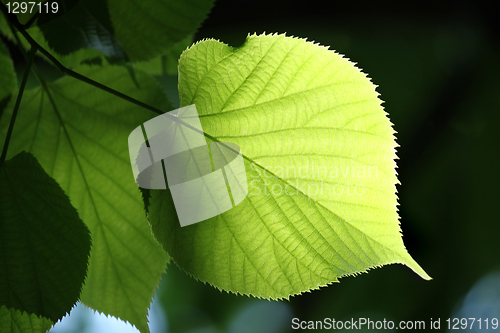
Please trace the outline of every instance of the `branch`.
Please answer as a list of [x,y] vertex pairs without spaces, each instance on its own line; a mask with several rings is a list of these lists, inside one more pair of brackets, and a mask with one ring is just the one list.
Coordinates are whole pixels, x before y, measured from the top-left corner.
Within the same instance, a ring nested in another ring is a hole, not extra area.
[[27,61],[27,67],[25,70],[24,74],[19,91],[16,102],[11,119],[4,144],[2,154],[0,157],[0,166],[2,165],[6,158],[9,145],[12,135],[14,126],[17,116],[22,98],[29,75],[34,59],[37,49],[36,47],[31,47],[30,53],[29,53]]
[[[142,102],[122,93],[104,85],[86,77],[67,68],[63,65],[52,55],[35,41],[27,32],[14,14],[10,14],[4,4],[0,2],[0,9],[13,26],[16,27],[26,40],[30,43],[31,47],[36,49],[47,57],[49,61],[65,75],[69,76],[93,86],[116,96],[120,98],[159,115],[163,115],[180,124],[200,134],[213,141],[221,143],[228,149],[238,154],[240,153],[231,147],[226,145],[218,139],[187,123],[178,117],[172,115],[152,106]],[[244,160],[249,158],[243,154]],[[35,71],[40,78],[39,73],[35,70]],[[257,166],[263,167],[254,162]],[[19,42],[19,44],[22,50],[22,46]],[[14,34],[16,36],[15,31]]]
[[36,48],[41,53],[46,56],[51,63],[65,75],[69,76],[93,86],[116,96],[120,98],[159,115],[163,115],[178,123],[183,125],[188,128],[197,132],[214,141],[220,141],[210,135],[196,128],[177,117],[167,113],[161,110],[131,97],[95,81],[86,77],[67,68],[63,65],[53,56],[33,39],[24,28],[15,15],[8,12],[7,8],[4,4],[0,2],[0,9],[1,11],[12,25],[17,29],[30,44],[32,48]]

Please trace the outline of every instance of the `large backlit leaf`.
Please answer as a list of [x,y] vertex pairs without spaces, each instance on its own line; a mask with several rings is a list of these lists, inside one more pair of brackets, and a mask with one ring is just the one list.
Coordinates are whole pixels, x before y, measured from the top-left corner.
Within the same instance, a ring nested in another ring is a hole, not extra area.
[[[42,168],[32,154],[22,152],[0,166],[0,250],[0,306],[5,306],[11,313],[12,319],[17,317],[16,310],[24,314],[48,318],[54,323],[68,313],[79,298],[86,274],[91,245],[90,232],[61,188]],[[2,309],[2,318],[5,314]]]
[[283,298],[335,282],[341,277],[352,275],[386,264],[403,263],[425,279],[430,278],[408,254],[402,241],[397,211],[394,132],[373,84],[349,61],[324,47],[303,40],[282,35],[249,36],[243,47],[233,48],[213,39],[200,42],[182,54],[179,66],[179,92],[182,106],[196,104],[204,131],[218,140],[238,143],[244,156],[249,190],[247,198],[234,208],[214,218],[186,227],[180,227],[169,191],[152,191],[149,210],[149,219],[156,237],[175,262],[192,276],[224,290],[268,298]]
[[[69,77],[48,84],[47,89],[42,86],[25,92],[9,150],[10,155],[22,150],[32,151],[46,171],[55,178],[67,194],[91,232],[93,243],[87,278],[81,296],[82,302],[96,310],[118,317],[133,324],[143,332],[148,331],[146,315],[151,299],[165,268],[167,257],[152,235],[150,227],[145,218],[141,195],[133,180],[128,154],[127,139],[130,132],[140,124],[151,117],[150,113],[107,93]],[[76,71],[149,104],[169,108],[163,93],[153,78],[137,71],[133,79],[125,68],[111,66],[103,67],[91,67],[81,66]],[[10,113],[6,111],[1,121],[0,134],[3,139],[6,131],[6,120]]]

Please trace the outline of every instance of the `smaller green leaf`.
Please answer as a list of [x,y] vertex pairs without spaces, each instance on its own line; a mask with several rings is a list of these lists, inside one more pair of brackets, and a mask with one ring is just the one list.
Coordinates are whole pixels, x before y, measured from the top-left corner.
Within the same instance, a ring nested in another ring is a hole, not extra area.
[[195,33],[208,14],[215,0],[193,0],[189,1],[179,0],[109,0],[109,10],[115,33],[116,38],[120,41],[130,60],[137,61],[142,61],[154,58],[168,50],[174,45],[188,36]]
[[[25,91],[14,130],[8,156],[28,150],[35,156],[43,167],[60,185],[68,196],[92,234],[92,247],[86,280],[80,298],[82,303],[104,314],[114,316],[135,325],[142,333],[148,332],[147,317],[148,309],[165,267],[168,258],[153,236],[145,215],[139,190],[133,179],[127,145],[127,138],[134,128],[151,118],[153,114],[115,96],[82,82],[69,77],[64,77],[47,85]],[[155,79],[139,70],[132,74],[122,66],[104,66],[82,66],[75,68],[76,72],[150,105],[166,110],[173,109]],[[12,114],[8,108],[0,121],[0,144],[7,130],[8,121],[3,120]]]
[[8,309],[4,306],[0,306],[0,332],[5,333],[43,333],[50,329],[53,324],[53,322],[46,318],[32,314],[31,315],[21,311],[13,309]]
[[[0,250],[0,305],[10,310],[16,310],[44,317],[56,322],[67,313],[78,299],[86,274],[91,244],[90,233],[58,183],[44,171],[33,155],[22,152],[0,166]],[[11,311],[16,320],[22,317]]]
[[213,0],[196,0],[192,3],[178,0],[144,0],[139,2],[130,0],[81,0],[72,10],[56,19],[44,24],[39,23],[41,29],[51,48],[61,55],[66,55],[84,48],[90,48],[101,51],[110,59],[119,61],[123,60],[144,61],[163,55],[178,43],[182,41],[195,32],[207,15],[213,4]]
[[[67,68],[71,69],[76,67],[82,64],[89,62],[89,59],[100,59],[100,63],[105,63],[105,55],[100,51],[95,49],[83,48],[71,53],[67,55],[63,55],[59,54],[50,47],[42,32],[39,27],[34,27],[29,30],[31,36],[39,45],[50,53],[60,62]],[[25,41],[21,34],[18,32],[21,42]],[[46,59],[44,55],[40,53],[36,54],[41,57]],[[29,49],[29,43],[24,47]],[[49,59],[46,61],[50,63]]]
[[[28,31],[30,35],[39,45],[50,53],[67,68],[73,68],[91,59],[99,57],[104,58],[104,54],[100,51],[93,49],[82,48],[67,55],[63,55],[59,54],[50,47],[41,30],[40,27],[34,26],[29,29]],[[6,19],[3,15],[0,15],[0,34],[17,46],[18,41],[15,37],[10,28]],[[30,49],[30,43],[24,38],[20,32],[16,32],[24,49]],[[38,51],[37,55],[50,63],[50,61],[42,54]],[[1,77],[0,82],[1,84]]]

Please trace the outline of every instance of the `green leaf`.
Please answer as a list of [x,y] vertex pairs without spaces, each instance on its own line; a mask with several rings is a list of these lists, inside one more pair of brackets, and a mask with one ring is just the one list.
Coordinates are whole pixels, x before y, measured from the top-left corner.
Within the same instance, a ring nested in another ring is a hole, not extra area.
[[8,22],[5,16],[4,15],[0,15],[0,33],[4,36],[11,40],[13,39],[12,31],[10,29],[8,25]]
[[187,2],[180,0],[145,0],[141,1],[127,0],[81,0],[74,9],[58,18],[40,26],[51,48],[61,55],[67,55],[82,48],[90,48],[98,50],[111,59],[122,60],[145,61],[167,53],[172,47],[194,33],[205,19],[213,4],[214,0],[195,0]]
[[110,15],[115,29],[115,35],[122,45],[130,60],[139,61],[148,60],[164,53],[177,43],[196,32],[208,14],[215,0],[144,0],[140,1],[130,0],[109,0]]
[[11,95],[17,87],[17,80],[16,75],[14,69],[13,63],[8,50],[6,46],[0,41],[0,116],[7,105],[10,99]]
[[[52,49],[40,29],[40,27],[34,26],[27,31],[33,39],[43,48],[49,52],[67,68],[73,68],[91,59],[100,58],[104,58],[104,54],[100,51],[93,49],[87,49],[83,48],[71,53],[67,55],[63,55],[59,54]],[[17,45],[17,41],[12,33],[4,16],[0,14],[0,33],[4,35],[9,41]],[[17,32],[20,41],[24,49],[30,49],[30,43],[23,37],[21,33]],[[38,56],[47,60],[48,61],[46,57],[38,52]]]
[[53,322],[46,318],[32,314],[30,315],[25,312],[20,311],[15,309],[8,309],[4,306],[0,306],[0,332],[7,333],[44,333],[52,327]]
[[[34,27],[29,30],[29,32],[32,38],[43,48],[49,52],[60,62],[67,68],[71,69],[83,64],[91,59],[100,59],[100,63],[107,63],[105,60],[105,55],[100,51],[93,49],[88,49],[84,48],[66,55],[61,55],[56,52],[50,47],[48,43],[45,39],[42,32],[39,27]],[[21,41],[25,42],[24,38],[19,32],[18,34]],[[43,54],[39,53],[37,55],[45,59],[49,62]],[[29,43],[24,47],[29,49]]]
[[227,291],[266,298],[284,298],[324,286],[345,276],[355,275],[373,268],[392,263],[404,263],[425,279],[430,278],[408,254],[402,241],[397,212],[394,130],[382,107],[374,86],[366,76],[349,61],[333,51],[305,40],[278,35],[249,36],[242,47],[234,48],[214,40],[201,41],[182,54],[179,66],[179,92],[182,106],[196,104],[204,131],[219,141],[238,143],[244,156],[249,192],[247,198],[234,208],[214,218],[186,227],[180,227],[169,191],[151,191],[149,219],[156,237],[173,260],[190,275]]
[[114,35],[114,30],[110,18],[107,0],[81,0],[73,9],[63,15],[44,24],[40,23],[43,17],[39,19],[39,27],[48,43],[50,47],[60,55],[68,55],[83,48],[88,48],[98,50],[111,59],[126,60],[126,55],[119,42]]
[[[8,40],[12,43],[13,43],[17,45],[17,41],[9,25],[9,23],[7,19],[4,15],[0,15],[0,34],[2,35]],[[21,43],[24,47],[24,48],[29,50],[30,46],[29,42],[22,37],[20,37],[21,39]],[[18,36],[22,36],[21,35],[18,31]],[[32,30],[30,30],[31,34]]]
[[[152,297],[166,265],[167,256],[153,237],[144,213],[140,192],[133,179],[128,152],[128,136],[133,129],[151,117],[151,113],[141,109],[112,95],[69,77],[25,92],[9,149],[10,154],[26,149],[34,154],[48,173],[55,178],[71,199],[72,204],[78,209],[80,216],[91,232],[93,243],[87,278],[81,296],[81,302],[100,312],[115,316],[134,325],[142,332],[147,332],[147,311]],[[80,66],[76,71],[101,83],[144,102],[168,110],[170,106],[156,81],[150,76],[138,71],[131,77],[126,69],[116,66]],[[6,122],[4,117],[0,123],[0,136],[5,137]]]
[[150,74],[159,76],[164,75],[177,75],[178,71],[178,62],[181,54],[191,45],[194,37],[190,35],[173,45],[165,54],[145,62],[138,62],[134,63],[134,67]]
[[42,168],[33,155],[22,152],[0,166],[0,243],[0,306],[4,306],[8,309],[47,318],[55,322],[68,313],[79,298],[86,274],[91,245],[90,231],[79,217],[77,212],[60,186]]

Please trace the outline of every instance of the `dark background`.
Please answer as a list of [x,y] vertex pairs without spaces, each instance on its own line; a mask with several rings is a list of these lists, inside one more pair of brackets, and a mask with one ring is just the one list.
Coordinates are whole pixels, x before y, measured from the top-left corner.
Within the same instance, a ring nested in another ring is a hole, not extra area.
[[175,332],[210,332],[221,331],[250,332],[291,332],[291,317],[306,321],[328,318],[346,320],[362,317],[378,320],[426,320],[441,318],[441,330],[445,329],[447,317],[459,316],[500,317],[500,279],[496,272],[500,270],[499,148],[500,92],[499,40],[500,1],[407,2],[381,1],[303,1],[299,2],[218,0],[209,17],[194,39],[216,38],[232,46],[240,46],[248,33],[276,32],[306,38],[328,46],[352,60],[372,78],[397,133],[400,209],[403,238],[409,252],[434,280],[425,282],[403,265],[392,265],[372,270],[367,274],[341,279],[340,283],[279,302],[272,302],[229,294],[195,281],[170,264],[158,294],[168,316],[169,328]]

